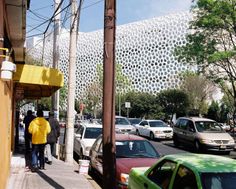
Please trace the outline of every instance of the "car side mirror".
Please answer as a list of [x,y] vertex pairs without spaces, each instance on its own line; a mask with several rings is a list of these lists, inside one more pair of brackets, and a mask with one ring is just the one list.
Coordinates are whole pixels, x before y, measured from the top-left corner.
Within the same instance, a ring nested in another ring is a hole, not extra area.
[[77,138],[81,138],[81,134],[75,134],[76,139]]
[[195,129],[194,128],[190,128],[189,131],[194,132],[195,132]]

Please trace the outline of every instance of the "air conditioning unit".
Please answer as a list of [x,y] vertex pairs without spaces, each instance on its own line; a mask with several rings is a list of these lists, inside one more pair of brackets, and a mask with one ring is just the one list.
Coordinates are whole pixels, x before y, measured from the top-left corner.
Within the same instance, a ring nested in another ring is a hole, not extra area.
[[13,63],[9,61],[6,60],[2,62],[1,71],[1,79],[5,81],[13,80],[12,79],[13,72],[17,71],[16,70],[16,65]]

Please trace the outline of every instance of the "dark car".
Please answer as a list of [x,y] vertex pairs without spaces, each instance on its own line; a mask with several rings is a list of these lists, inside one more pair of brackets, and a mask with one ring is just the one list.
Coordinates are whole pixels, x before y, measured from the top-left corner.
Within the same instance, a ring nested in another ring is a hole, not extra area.
[[[132,167],[149,167],[155,163],[160,156],[159,154],[150,142],[146,139],[135,135],[127,134],[116,134],[116,176],[117,184],[118,188],[127,188],[128,182],[128,175]],[[103,153],[102,152],[102,134],[96,140],[93,145],[90,151],[90,159],[89,174],[96,174],[101,180],[103,175],[102,166],[103,168],[102,162],[103,158],[102,157]]]
[[133,124],[134,126],[140,123],[142,120],[141,118],[128,118],[128,119],[132,126]]

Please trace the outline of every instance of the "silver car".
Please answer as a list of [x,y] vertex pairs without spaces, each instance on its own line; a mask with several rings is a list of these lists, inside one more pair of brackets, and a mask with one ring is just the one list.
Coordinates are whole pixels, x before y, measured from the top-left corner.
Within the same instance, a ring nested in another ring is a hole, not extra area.
[[229,155],[230,151],[234,150],[235,143],[233,138],[226,132],[222,129],[222,128],[216,121],[209,119],[197,117],[180,117],[177,121],[173,128],[173,139],[175,146],[184,145],[192,145],[194,146],[196,151],[201,151],[205,150],[210,151],[215,151],[224,152],[224,153]]

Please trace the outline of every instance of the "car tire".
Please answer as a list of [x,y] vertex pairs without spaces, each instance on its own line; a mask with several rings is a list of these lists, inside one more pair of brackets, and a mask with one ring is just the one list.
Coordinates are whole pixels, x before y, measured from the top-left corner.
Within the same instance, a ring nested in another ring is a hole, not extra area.
[[140,136],[139,130],[137,129],[136,131],[136,135]]
[[153,132],[150,132],[150,140],[154,140],[155,138]]
[[195,140],[194,144],[195,150],[197,153],[201,152],[202,148],[201,150],[201,145],[199,141],[197,140]]

